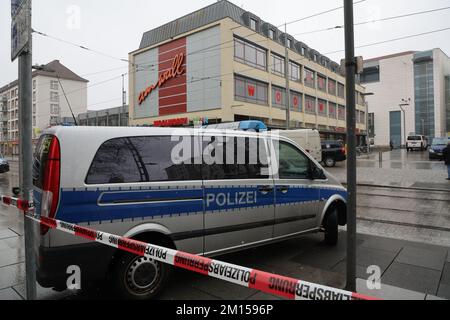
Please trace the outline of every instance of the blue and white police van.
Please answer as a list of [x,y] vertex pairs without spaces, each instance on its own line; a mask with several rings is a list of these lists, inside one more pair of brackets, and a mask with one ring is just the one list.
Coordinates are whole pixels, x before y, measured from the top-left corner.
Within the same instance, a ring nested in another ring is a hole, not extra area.
[[[312,232],[324,232],[326,244],[336,245],[338,241],[338,225],[346,226],[346,189],[301,147],[289,139],[266,132],[224,131],[202,129],[63,127],[55,127],[45,131],[41,137],[35,152],[33,166],[34,201],[37,214],[150,243],[208,257],[246,249],[288,239]],[[42,227],[38,236],[37,280],[44,287],[65,289],[68,266],[80,266],[83,280],[105,280],[119,296],[132,299],[151,299],[161,292],[169,277],[170,266],[64,233]]]

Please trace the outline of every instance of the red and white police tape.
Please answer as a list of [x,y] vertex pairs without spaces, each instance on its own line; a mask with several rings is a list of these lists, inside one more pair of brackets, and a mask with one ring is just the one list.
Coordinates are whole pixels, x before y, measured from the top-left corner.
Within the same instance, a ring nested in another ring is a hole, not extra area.
[[10,197],[2,196],[2,203],[9,206],[13,206],[23,211],[27,217],[44,226],[64,232],[128,252],[142,256],[208,276],[285,298],[295,300],[380,300],[373,297],[295,279],[223,262],[175,250],[154,245],[115,235],[79,226],[54,219],[39,216],[35,214],[33,205],[24,200]]

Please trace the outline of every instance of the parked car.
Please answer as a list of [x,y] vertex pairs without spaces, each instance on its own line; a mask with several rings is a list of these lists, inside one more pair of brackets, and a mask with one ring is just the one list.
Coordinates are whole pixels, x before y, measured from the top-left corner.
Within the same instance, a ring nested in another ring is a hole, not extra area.
[[326,167],[335,167],[337,162],[347,161],[347,154],[346,149],[343,142],[339,141],[322,141],[322,161]]
[[9,163],[6,158],[2,155],[0,153],[0,173],[6,173],[10,171],[10,168]]
[[446,138],[434,138],[431,146],[429,150],[429,159],[431,160],[435,159],[439,160],[443,160],[444,159],[443,155],[443,151],[446,147],[448,143],[448,139]]
[[407,139],[407,141],[406,145],[407,151],[419,150],[423,151],[427,149],[429,145],[428,144],[428,138],[422,135],[409,135]]
[[[324,231],[326,244],[333,246],[338,242],[338,227],[347,225],[347,190],[301,147],[291,140],[283,137],[239,131],[227,131],[218,137],[217,130],[205,130],[200,134],[192,129],[146,128],[55,127],[44,131],[37,146],[33,164],[34,201],[36,214],[79,225],[88,225],[94,229],[198,255],[209,257],[289,239],[307,233]],[[157,261],[108,247],[68,234],[42,227],[35,237],[39,249],[37,263],[37,280],[43,287],[65,289],[67,280],[67,267],[75,265],[82,269],[84,281],[105,280],[118,296],[131,299],[152,299],[161,292],[170,276],[170,266]],[[183,151],[181,147],[195,150],[183,161],[173,160],[175,150],[177,155]],[[219,162],[209,162],[208,153],[224,156]],[[222,159],[235,159],[229,162]]]

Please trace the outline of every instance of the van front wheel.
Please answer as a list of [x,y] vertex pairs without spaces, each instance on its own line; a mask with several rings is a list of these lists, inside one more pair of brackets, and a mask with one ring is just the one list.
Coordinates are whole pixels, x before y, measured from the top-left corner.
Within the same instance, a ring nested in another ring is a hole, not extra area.
[[337,210],[334,210],[327,216],[325,222],[324,220],[325,238],[325,243],[329,246],[336,246],[338,242],[338,214]]
[[145,257],[137,256],[130,253],[123,253],[116,260],[113,267],[110,281],[114,291],[120,297],[129,300],[148,300],[156,298],[163,290],[168,280],[170,271],[170,266],[155,260]]

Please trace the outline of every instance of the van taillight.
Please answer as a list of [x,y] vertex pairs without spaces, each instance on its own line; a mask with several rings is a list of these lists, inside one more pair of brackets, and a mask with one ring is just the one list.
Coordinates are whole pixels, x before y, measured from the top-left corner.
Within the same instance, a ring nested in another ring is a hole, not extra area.
[[[43,182],[41,206],[41,215],[45,217],[55,218],[56,212],[58,206],[60,189],[60,147],[58,139],[53,136],[49,148],[47,162],[46,160],[43,177]],[[49,228],[45,226],[41,226],[41,234],[44,235],[48,232]]]

